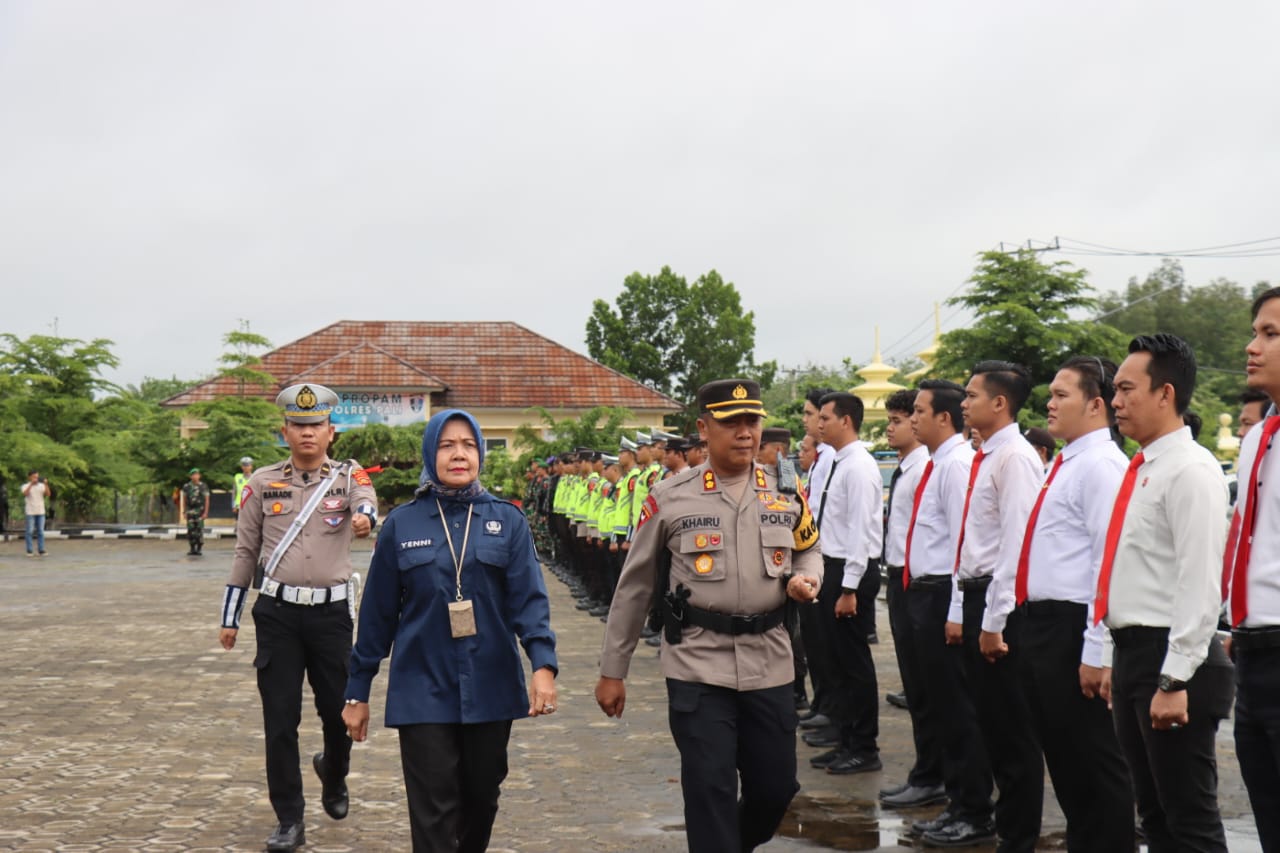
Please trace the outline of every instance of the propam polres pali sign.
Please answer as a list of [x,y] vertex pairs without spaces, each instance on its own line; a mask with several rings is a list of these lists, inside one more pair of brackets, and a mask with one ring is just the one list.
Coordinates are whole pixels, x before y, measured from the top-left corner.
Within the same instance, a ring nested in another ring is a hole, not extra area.
[[377,423],[392,426],[399,426],[417,424],[426,420],[428,413],[427,396],[418,392],[390,392],[381,390],[335,389],[340,398],[331,415],[331,421],[339,432]]

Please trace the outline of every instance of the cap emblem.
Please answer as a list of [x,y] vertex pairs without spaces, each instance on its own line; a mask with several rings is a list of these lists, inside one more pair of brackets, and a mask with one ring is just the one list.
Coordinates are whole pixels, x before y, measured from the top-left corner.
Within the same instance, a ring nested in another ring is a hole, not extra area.
[[739,384],[732,390],[732,397],[736,400],[742,400],[748,398],[748,391],[743,385]]
[[304,385],[297,394],[295,402],[298,408],[304,410],[314,409],[318,401],[316,395],[308,385]]

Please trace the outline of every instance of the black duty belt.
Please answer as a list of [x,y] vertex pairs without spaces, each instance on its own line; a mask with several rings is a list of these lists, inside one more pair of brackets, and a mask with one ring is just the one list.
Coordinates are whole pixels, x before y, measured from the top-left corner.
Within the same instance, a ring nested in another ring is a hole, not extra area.
[[1262,628],[1237,628],[1232,630],[1232,645],[1233,651],[1244,651],[1280,648],[1280,627],[1266,627]]
[[1088,608],[1087,604],[1061,600],[1028,600],[1023,605],[1027,617],[1034,620],[1069,619],[1086,618]]
[[952,578],[950,574],[923,574],[910,577],[910,587],[930,588],[944,586],[950,587],[952,583]]
[[959,589],[965,592],[985,590],[992,583],[992,575],[969,578],[958,578],[958,585]]
[[684,603],[682,623],[722,633],[734,635],[762,634],[783,623],[786,609],[785,605],[767,613],[757,614],[726,614],[702,609]]

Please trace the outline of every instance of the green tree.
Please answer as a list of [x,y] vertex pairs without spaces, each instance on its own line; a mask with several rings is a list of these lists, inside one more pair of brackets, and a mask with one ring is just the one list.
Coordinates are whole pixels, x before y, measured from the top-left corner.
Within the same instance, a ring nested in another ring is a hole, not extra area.
[[382,424],[371,424],[339,434],[330,455],[337,459],[354,458],[367,468],[381,469],[372,475],[374,486],[381,502],[391,507],[411,499],[418,486],[422,467],[421,446],[426,423],[393,427]]
[[540,407],[534,409],[542,423],[541,429],[524,423],[515,430],[515,444],[526,449],[515,461],[521,471],[528,466],[529,460],[570,451],[577,447],[588,447],[598,450],[607,450],[618,447],[624,426],[633,417],[626,408],[601,406],[590,409],[577,418],[556,419],[550,411]]
[[627,277],[613,307],[603,300],[595,300],[586,324],[586,340],[590,357],[669,396],[692,401],[699,386],[712,379],[739,376],[758,379],[764,385],[772,384],[777,367],[775,362],[754,363],[755,335],[754,312],[743,312],[737,288],[712,270],[697,279],[692,286],[665,265],[657,275],[649,276],[635,272]]
[[226,366],[220,371],[221,375],[233,378],[237,381],[237,394],[243,398],[247,384],[264,389],[275,383],[275,377],[262,368],[262,361],[256,350],[270,349],[273,344],[265,337],[250,331],[250,326],[248,320],[241,320],[239,329],[223,335],[223,343],[233,349],[220,356],[219,361]]
[[139,385],[126,385],[121,395],[147,402],[160,403],[183,392],[204,380],[182,380],[174,376],[167,379],[151,377],[144,377]]
[[1142,281],[1131,277],[1125,290],[1110,293],[1098,300],[1103,319],[1128,336],[1166,332],[1183,337],[1195,351],[1199,368],[1192,408],[1206,421],[1200,442],[1212,448],[1216,446],[1217,416],[1223,412],[1237,415],[1239,393],[1245,388],[1244,349],[1251,337],[1251,303],[1255,295],[1270,285],[1261,281],[1248,293],[1243,286],[1222,278],[1214,279],[1201,286],[1188,286],[1180,263],[1166,259]]
[[282,422],[280,411],[274,404],[257,398],[237,397],[223,397],[212,401],[196,403],[187,408],[187,414],[204,422],[208,427],[196,433],[182,445],[180,458],[182,463],[177,481],[185,480],[190,467],[199,467],[212,488],[232,489],[235,472],[239,471],[239,459],[246,455],[253,457],[259,467],[286,458],[288,451],[279,444],[278,436]]
[[[976,318],[970,327],[943,333],[937,361],[931,375],[964,381],[975,362],[988,359],[1008,360],[1028,367],[1036,386],[1050,383],[1060,363],[1072,354],[1092,354],[1116,358],[1125,352],[1125,337],[1106,324],[1072,318],[1095,308],[1096,302],[1086,281],[1087,272],[1062,261],[1045,264],[1033,251],[1021,250],[1015,253],[984,252],[965,292],[947,302],[967,307]],[[1043,400],[1033,399],[1033,404],[1043,404]]]
[[11,485],[22,481],[28,469],[37,468],[53,482],[57,502],[71,518],[83,518],[106,493],[129,479],[128,468],[120,463],[121,444],[110,434],[95,395],[119,390],[101,375],[105,369],[119,366],[108,339],[90,341],[41,335],[21,339],[8,333],[0,335],[0,414],[6,426],[0,433],[0,476]]

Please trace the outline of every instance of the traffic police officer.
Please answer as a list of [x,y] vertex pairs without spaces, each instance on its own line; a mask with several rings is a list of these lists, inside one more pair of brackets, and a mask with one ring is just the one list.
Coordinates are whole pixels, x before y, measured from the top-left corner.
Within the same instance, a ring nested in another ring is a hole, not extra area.
[[322,781],[322,805],[331,818],[342,819],[348,810],[347,776],[351,743],[341,716],[351,648],[354,601],[349,550],[352,536],[367,537],[376,523],[376,497],[368,474],[353,460],[337,462],[326,453],[335,435],[329,416],[339,397],[330,389],[315,384],[298,384],[282,390],[275,401],[284,411],[283,435],[291,451],[290,459],[256,470],[243,490],[233,569],[223,598],[220,642],[226,650],[235,646],[240,616],[251,580],[260,590],[253,607],[257,646],[254,662],[263,709],[268,790],[279,825],[267,841],[267,851],[291,851],[304,844],[304,804],[297,731],[300,721],[304,670],[311,685],[324,733],[324,752],[314,755],[312,764]]
[[708,383],[698,391],[699,429],[708,439],[709,464],[659,483],[647,497],[609,614],[595,699],[608,716],[621,716],[626,700],[624,680],[657,582],[664,593],[664,634],[661,664],[668,688],[670,729],[681,753],[687,839],[692,853],[751,850],[771,839],[796,790],[795,713],[792,696],[793,666],[789,635],[783,620],[788,598],[811,602],[816,596],[822,566],[816,526],[803,497],[779,494],[775,479],[755,463],[764,413],[757,383],[738,379]]
[[247,483],[253,471],[253,461],[252,457],[244,456],[239,461],[241,471],[234,475],[233,484],[232,508],[234,513],[238,515],[240,507],[241,497],[244,487]]

